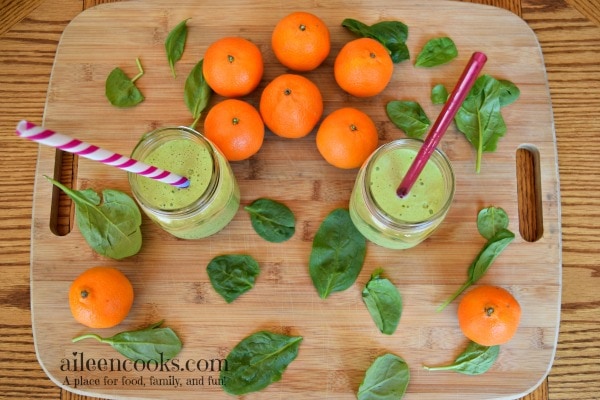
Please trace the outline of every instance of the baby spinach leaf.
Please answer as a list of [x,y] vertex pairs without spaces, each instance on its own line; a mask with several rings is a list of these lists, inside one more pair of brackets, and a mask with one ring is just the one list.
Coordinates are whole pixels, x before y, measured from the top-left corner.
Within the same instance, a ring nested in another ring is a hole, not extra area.
[[441,37],[429,40],[425,45],[417,57],[415,64],[418,67],[435,67],[449,62],[458,56],[458,52],[454,42],[449,37]]
[[362,268],[366,252],[366,240],[351,221],[348,210],[340,208],[333,211],[325,218],[314,237],[309,262],[309,273],[320,297],[324,299],[334,292],[346,290],[355,282]]
[[371,276],[371,278],[363,290],[362,295],[363,300],[373,319],[378,328],[382,333],[390,335],[394,333],[399,323],[402,311],[402,299],[400,293],[393,283],[386,278],[381,277],[383,269],[377,269]]
[[410,56],[406,41],[408,37],[408,26],[399,21],[382,21],[369,26],[354,19],[348,18],[343,20],[342,25],[356,35],[360,37],[366,37],[374,39],[383,44],[389,52],[394,64],[409,59]]
[[364,379],[359,388],[357,395],[358,400],[398,400],[402,398],[408,385],[410,378],[410,371],[408,366],[403,359],[391,353],[388,353],[376,359],[366,372]]
[[266,198],[261,198],[256,200],[244,208],[250,215],[252,225],[255,231],[264,239],[271,242],[278,243],[283,242],[291,238],[295,232],[295,218],[293,213],[285,204]]
[[501,229],[496,234],[496,235],[489,240],[469,268],[469,279],[473,284],[482,277],[489,267],[505,248],[514,240],[515,236],[509,229]]
[[140,60],[137,57],[136,62],[139,72],[133,79],[129,79],[123,70],[117,67],[111,71],[105,83],[105,94],[111,104],[118,107],[131,107],[136,105],[143,101],[144,97],[140,91],[136,86],[135,83],[144,73]]
[[224,383],[222,388],[227,392],[234,395],[240,395],[261,390],[273,383],[281,380],[283,373],[288,366],[297,356],[302,337],[295,337],[264,331],[260,331],[247,337],[235,346],[226,358],[228,367],[221,370],[220,377]]
[[141,329],[132,331],[125,331],[108,338],[104,338],[96,334],[85,334],[71,340],[75,342],[85,339],[93,338],[103,343],[109,344],[122,355],[133,361],[140,360],[146,362],[153,361],[159,363],[169,360],[176,356],[182,348],[182,343],[178,336],[172,329],[167,327],[161,328],[163,320]]
[[452,364],[445,366],[431,367],[423,366],[425,370],[432,371],[438,371],[449,370],[468,375],[478,375],[486,372],[490,369],[497,359],[500,351],[500,346],[484,346],[471,341],[465,351],[458,356]]
[[189,18],[182,21],[176,26],[171,31],[168,35],[165,41],[165,48],[168,62],[172,72],[174,78],[176,76],[175,67],[175,63],[180,60],[183,54],[188,32],[187,23]]
[[142,220],[140,211],[134,200],[126,194],[117,190],[107,189],[102,191],[102,199],[93,189],[79,190],[73,190],[46,176],[49,181],[67,194],[75,204],[75,216],[77,225],[87,243],[99,254],[115,259],[120,259],[137,254],[142,244],[142,236],[140,228]]
[[415,138],[421,138],[427,131],[430,125],[430,121],[425,112],[422,108],[419,103],[412,101],[389,101],[386,107],[387,114],[390,119],[396,126],[404,131],[408,137]]
[[442,304],[436,310],[441,311],[469,287],[475,283],[484,275],[495,260],[509,244],[513,241],[515,237],[514,233],[504,227],[508,225],[508,217],[501,208],[490,207],[482,210],[478,214],[478,228],[484,237],[490,236],[493,231],[493,236],[489,237],[486,243],[469,267],[468,272],[468,278],[460,288]]
[[211,97],[212,91],[205,79],[203,72],[203,60],[200,60],[190,72],[186,80],[184,90],[184,100],[186,105],[191,112],[194,120],[190,127],[194,129],[200,119],[202,111],[205,109]]
[[443,84],[438,84],[433,87],[433,88],[431,92],[431,100],[433,104],[445,104],[449,96],[449,94],[446,88]]
[[254,287],[255,281],[260,272],[259,265],[254,258],[248,255],[236,254],[231,254],[214,257],[209,263],[207,267],[207,272],[213,287],[229,304],[241,295]]
[[509,224],[509,219],[507,213],[501,208],[497,208],[492,206],[483,209],[479,211],[477,219],[477,225],[479,233],[485,238],[489,240],[496,236],[498,232],[504,229],[507,229]]
[[509,105],[516,101],[520,95],[520,91],[518,87],[513,83],[507,80],[499,80],[500,85],[499,90],[500,103],[501,107]]
[[476,161],[476,172],[480,172],[483,152],[492,152],[496,150],[498,141],[506,132],[506,126],[500,110],[504,106],[516,101],[520,93],[518,88],[510,81],[500,81],[489,75],[483,75],[478,78],[456,114],[455,121],[457,128],[461,131],[476,150],[477,154]]

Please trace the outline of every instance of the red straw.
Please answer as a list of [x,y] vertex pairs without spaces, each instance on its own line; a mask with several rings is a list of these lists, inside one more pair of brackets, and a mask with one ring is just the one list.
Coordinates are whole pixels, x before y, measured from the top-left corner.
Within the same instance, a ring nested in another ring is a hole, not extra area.
[[486,55],[480,52],[475,52],[472,56],[444,107],[439,115],[416,157],[399,186],[396,192],[401,199],[407,195],[415,182],[455,116],[458,110],[471,88],[475,82],[487,59]]
[[133,173],[141,175],[180,188],[185,188],[189,186],[189,180],[179,175],[158,168],[116,153],[98,147],[36,125],[27,121],[21,121],[17,126],[16,131],[17,135],[36,142],[65,151]]

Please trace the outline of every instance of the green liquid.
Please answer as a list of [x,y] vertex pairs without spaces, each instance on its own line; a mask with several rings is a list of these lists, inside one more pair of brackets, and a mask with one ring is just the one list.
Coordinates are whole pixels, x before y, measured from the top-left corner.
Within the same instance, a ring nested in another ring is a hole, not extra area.
[[139,181],[139,189],[148,203],[154,207],[163,210],[175,210],[188,206],[197,200],[204,192],[208,186],[212,175],[213,164],[211,155],[206,148],[196,145],[190,140],[180,139],[167,142],[151,152],[143,161],[146,163],[188,178],[190,182],[189,187],[182,189],[151,179],[144,179]]
[[372,196],[375,202],[382,211],[397,220],[412,223],[428,220],[431,216],[440,211],[445,204],[447,199],[445,192],[444,178],[438,167],[431,162],[427,163],[420,175],[405,198],[398,197],[396,191],[401,182],[402,178],[407,172],[415,157],[418,152],[408,149],[398,149],[377,159],[371,172],[369,185]]
[[[350,214],[353,222],[359,231],[369,240],[381,246],[394,249],[406,249],[414,246],[427,238],[442,221],[445,215],[447,203],[453,189],[448,186],[447,180],[439,166],[430,160],[426,165],[406,197],[402,198],[397,196],[396,191],[418,152],[416,148],[394,148],[376,155],[369,164],[370,173],[361,168],[350,201]],[[371,210],[376,207],[388,222],[375,217],[366,202],[372,202]],[[364,192],[366,188],[370,194],[370,200]]]
[[[238,211],[240,199],[239,189],[227,160],[217,150],[213,153],[208,144],[192,139],[174,138],[162,143],[149,151],[141,160],[146,163],[186,177],[191,181],[189,187],[181,189],[149,178],[134,175],[132,184],[137,190],[137,196],[141,198],[142,208],[149,217],[169,233],[184,239],[197,239],[209,236],[221,230],[228,224]],[[218,162],[219,175],[217,184],[211,182],[215,167],[214,161]],[[212,196],[205,196],[206,190],[212,190]]]

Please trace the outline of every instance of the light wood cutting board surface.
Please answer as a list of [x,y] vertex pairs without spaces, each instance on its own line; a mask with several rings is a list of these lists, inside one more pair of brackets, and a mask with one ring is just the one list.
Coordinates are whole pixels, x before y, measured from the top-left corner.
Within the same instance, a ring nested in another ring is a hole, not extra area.
[[[66,29],[58,49],[48,94],[44,123],[47,127],[127,155],[142,134],[160,126],[189,125],[193,120],[182,99],[185,78],[210,43],[224,36],[240,35],[254,41],[264,53],[265,73],[262,83],[246,100],[257,106],[262,88],[272,79],[287,70],[277,62],[269,46],[271,31],[278,20],[296,9],[313,12],[326,22],[332,34],[332,53],[318,70],[303,74],[320,86],[325,102],[325,115],[342,106],[354,106],[368,113],[379,127],[380,144],[405,136],[385,116],[385,103],[397,99],[418,101],[433,121],[441,109],[429,100],[430,87],[441,82],[451,89],[473,51],[484,51],[489,57],[483,72],[516,83],[521,90],[520,100],[502,110],[509,130],[495,153],[485,153],[481,173],[474,174],[474,150],[452,126],[440,145],[452,161],[457,179],[456,199],[446,220],[431,238],[412,250],[394,251],[368,244],[366,262],[355,286],[320,300],[308,275],[308,260],[314,235],[324,217],[335,208],[346,207],[357,170],[340,170],[328,165],[317,152],[313,134],[298,140],[283,139],[267,132],[262,150],[248,161],[232,163],[242,194],[242,207],[230,225],[212,238],[196,241],[176,240],[144,218],[144,244],[140,254],[122,261],[103,259],[88,247],[77,228],[63,237],[51,232],[52,188],[42,175],[53,175],[57,165],[55,150],[40,147],[34,203],[31,290],[34,336],[39,360],[51,379],[73,391],[105,397],[168,398],[230,398],[219,385],[207,384],[219,375],[218,371],[106,371],[73,368],[75,360],[124,359],[107,345],[94,342],[71,343],[71,337],[90,331],[72,320],[66,298],[70,282],[81,272],[95,265],[112,265],[124,271],[135,287],[136,299],[131,315],[118,327],[98,332],[105,336],[162,320],[182,337],[184,349],[178,356],[180,367],[225,358],[232,347],[249,334],[264,329],[305,337],[298,356],[277,383],[244,399],[353,399],[366,370],[376,356],[390,351],[404,358],[412,369],[406,399],[492,399],[517,397],[533,389],[549,370],[554,355],[560,315],[561,261],[559,188],[552,112],[542,56],[535,35],[523,21],[508,11],[474,4],[436,1],[419,4],[403,1],[264,2],[222,0],[203,2],[136,1],[98,6],[79,15]],[[476,228],[476,212],[490,204],[506,209],[517,237],[480,282],[509,288],[522,305],[524,318],[514,339],[502,347],[498,361],[488,373],[474,377],[448,372],[427,373],[420,366],[450,363],[467,345],[455,319],[456,301],[440,314],[434,309],[465,281],[467,268],[484,243]],[[355,37],[341,26],[343,18],[354,18],[369,24],[382,20],[400,20],[408,25],[411,61],[396,65],[392,82],[380,96],[364,100],[348,96],[333,82],[333,59],[344,43]],[[533,243],[519,236],[516,152],[523,145],[535,150],[539,162],[543,236]],[[262,269],[255,288],[229,305],[212,290],[205,269],[212,257],[227,253],[248,253],[257,259]],[[391,337],[379,333],[362,302],[361,291],[373,271],[380,266],[403,294],[404,310],[398,330]],[[296,236],[281,245],[265,242],[255,234],[243,206],[260,197],[269,197],[286,203],[297,215]],[[109,72],[118,65],[133,77],[138,56],[147,72],[137,83],[147,100],[133,109],[116,109],[104,98],[104,82]],[[76,188],[129,190],[125,173],[82,158],[76,166]],[[415,69],[414,58],[426,41],[437,36],[451,36],[459,50],[459,57],[450,64],[432,69]],[[190,17],[187,46],[174,80],[166,60],[163,41],[171,28]],[[76,378],[100,380],[73,387]],[[203,385],[185,384],[188,378],[204,379]],[[181,379],[181,387],[170,387],[170,377]],[[164,384],[151,385],[151,377],[165,379]],[[145,385],[129,380],[141,377]]]

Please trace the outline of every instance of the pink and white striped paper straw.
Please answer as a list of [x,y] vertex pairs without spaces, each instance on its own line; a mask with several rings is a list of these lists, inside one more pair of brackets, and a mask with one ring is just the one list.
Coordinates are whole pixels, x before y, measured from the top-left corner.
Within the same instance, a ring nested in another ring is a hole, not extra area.
[[180,188],[185,188],[189,186],[189,179],[168,171],[164,170],[158,168],[116,153],[98,147],[56,132],[46,128],[38,126],[28,121],[23,120],[18,123],[16,129],[17,135],[24,138],[96,161],[133,173],[138,174]]

